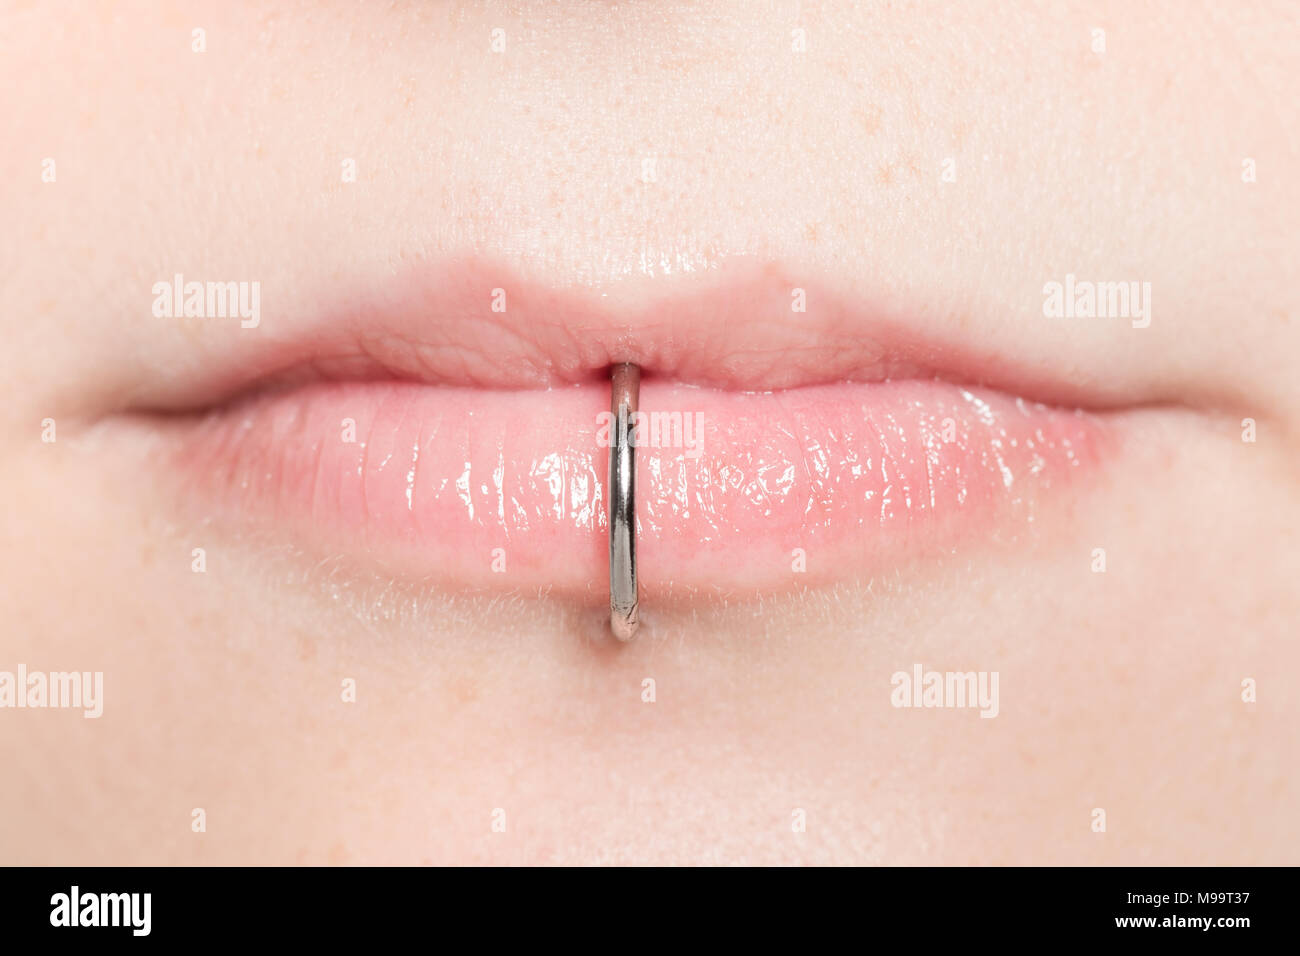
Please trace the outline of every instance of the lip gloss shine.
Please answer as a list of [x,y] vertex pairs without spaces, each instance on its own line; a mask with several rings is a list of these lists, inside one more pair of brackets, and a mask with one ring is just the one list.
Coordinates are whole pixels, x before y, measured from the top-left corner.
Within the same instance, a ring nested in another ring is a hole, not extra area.
[[[698,433],[680,448],[663,439],[637,447],[635,498],[638,580],[642,599],[671,588],[767,589],[887,572],[905,561],[965,546],[982,547],[991,532],[1008,541],[1049,511],[1068,484],[1074,493],[1096,469],[1110,433],[1106,419],[934,381],[822,386],[767,393],[729,392],[647,382],[640,387],[640,409],[699,422]],[[607,600],[609,545],[608,442],[597,438],[609,403],[608,386],[588,385],[541,391],[500,391],[389,383],[323,383],[259,397],[175,429],[173,446],[183,472],[236,514],[331,548],[373,554],[382,564],[449,587],[549,589]]]

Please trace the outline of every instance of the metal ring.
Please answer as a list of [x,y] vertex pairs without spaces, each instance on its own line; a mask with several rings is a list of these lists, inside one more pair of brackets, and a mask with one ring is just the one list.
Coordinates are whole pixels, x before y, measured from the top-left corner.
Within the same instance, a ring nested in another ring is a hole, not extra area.
[[610,624],[613,635],[621,641],[630,641],[638,627],[638,593],[636,559],[635,476],[636,463],[635,448],[632,441],[633,416],[638,410],[640,371],[637,365],[626,363],[613,367],[611,406],[612,417],[609,472],[609,518]]

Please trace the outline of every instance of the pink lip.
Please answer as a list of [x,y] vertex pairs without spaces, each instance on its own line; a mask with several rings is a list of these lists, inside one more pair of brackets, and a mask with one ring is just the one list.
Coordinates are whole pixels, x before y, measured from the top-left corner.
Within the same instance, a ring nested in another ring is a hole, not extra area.
[[[241,518],[259,516],[285,532],[448,587],[549,589],[607,600],[607,449],[598,439],[600,416],[609,408],[608,364],[626,359],[643,365],[642,411],[650,415],[637,452],[638,568],[646,598],[689,589],[763,590],[875,575],[930,556],[1016,540],[1050,511],[1059,487],[1085,482],[1105,454],[1110,418],[1027,401],[1079,394],[1035,363],[1021,367],[958,341],[942,341],[875,313],[865,316],[808,283],[809,312],[791,313],[791,278],[771,267],[557,292],[480,264],[463,264],[387,286],[380,296],[263,315],[260,328],[213,340],[216,362],[149,382],[139,393],[159,410],[208,402],[211,411],[171,418],[176,458],[184,473]],[[490,310],[500,289],[505,289],[505,313]],[[242,388],[249,397],[211,403]]]
[[[931,381],[824,386],[773,393],[740,393],[651,383],[642,386],[642,410],[672,416],[657,436],[643,431],[638,452],[638,557],[643,593],[650,598],[676,588],[778,588],[882,571],[983,538],[994,528],[1007,540],[1026,530],[1053,486],[1080,481],[1098,459],[1103,427],[1091,416],[1027,404],[995,393]],[[497,392],[402,383],[314,384],[215,414],[187,432],[181,446],[189,473],[202,476],[233,513],[272,515],[324,547],[370,552],[385,564],[453,586],[548,588],[604,600],[607,554],[606,448],[598,442],[598,416],[609,400],[601,386],[576,386],[544,392]]]

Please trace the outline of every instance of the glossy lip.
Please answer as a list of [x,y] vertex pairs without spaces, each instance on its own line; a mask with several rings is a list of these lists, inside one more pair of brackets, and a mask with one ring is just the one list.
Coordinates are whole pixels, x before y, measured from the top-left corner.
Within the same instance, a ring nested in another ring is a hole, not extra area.
[[638,450],[638,564],[646,600],[676,592],[767,590],[879,575],[921,560],[1023,541],[1067,486],[1077,491],[1098,469],[1114,435],[1107,416],[1038,404],[974,382],[1047,382],[1047,395],[1072,392],[1040,371],[1001,363],[956,342],[940,345],[824,300],[817,313],[791,313],[789,280],[772,268],[748,274],[738,283],[694,276],[687,289],[631,310],[626,289],[553,293],[518,281],[506,287],[507,312],[492,313],[493,288],[482,268],[461,267],[435,290],[426,275],[322,319],[263,318],[264,335],[245,334],[224,360],[187,382],[151,382],[158,407],[185,407],[215,395],[244,392],[205,411],[158,419],[178,472],[239,520],[262,520],[315,547],[368,557],[379,567],[453,588],[545,589],[607,602],[607,451],[599,429],[609,402],[608,365],[623,358],[643,364],[642,411],[663,416],[646,430]]
[[[684,427],[643,436],[637,451],[638,568],[644,597],[684,588],[736,591],[790,587],[881,573],[964,546],[1014,543],[1031,529],[1050,493],[1083,482],[1103,454],[1105,426],[1092,416],[1024,403],[995,393],[928,381],[812,387],[776,393],[738,393],[650,383],[642,387],[642,410],[680,415]],[[608,598],[607,449],[600,439],[600,413],[609,396],[600,386],[579,386],[538,393],[431,387],[407,383],[334,383],[277,393],[179,425],[174,447],[180,469],[234,515],[272,517],[318,546],[374,555],[384,567],[451,587],[551,589],[597,601]]]

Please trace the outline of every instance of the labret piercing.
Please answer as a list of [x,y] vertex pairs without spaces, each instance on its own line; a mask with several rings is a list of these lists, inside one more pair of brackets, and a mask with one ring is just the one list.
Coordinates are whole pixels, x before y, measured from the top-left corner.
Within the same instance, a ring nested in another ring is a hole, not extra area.
[[608,482],[609,490],[609,517],[610,625],[615,638],[624,642],[632,640],[638,626],[638,592],[636,562],[635,475],[636,466],[635,449],[632,440],[633,417],[638,410],[640,370],[636,364],[624,363],[613,367],[611,377],[612,386],[611,407],[612,418]]

